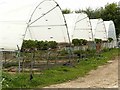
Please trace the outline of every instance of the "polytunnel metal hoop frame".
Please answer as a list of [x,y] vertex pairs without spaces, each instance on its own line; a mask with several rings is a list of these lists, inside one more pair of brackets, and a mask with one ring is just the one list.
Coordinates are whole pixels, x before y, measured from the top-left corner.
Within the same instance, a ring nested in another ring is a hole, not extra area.
[[[35,20],[28,25],[32,25],[32,24],[40,19],[46,15],[57,7],[59,5],[56,5],[56,6],[52,8],[52,9],[45,13],[40,17]],[[30,21],[31,21],[31,20],[30,19]]]
[[[32,18],[34,14],[37,9],[43,2],[48,1],[52,1],[50,0],[45,0],[43,1],[37,5],[30,17],[30,19],[28,21],[27,26],[25,31],[25,35],[26,35],[27,31],[29,28],[30,27],[36,27],[34,26],[29,26],[31,25],[35,22],[37,21],[49,13],[56,8],[57,8],[58,6],[61,11],[62,17],[63,15],[64,23],[66,24],[60,25],[46,25],[43,27],[48,26],[65,26],[67,31],[68,40],[69,46],[69,52],[70,50],[69,57],[69,62],[72,55],[71,44],[70,37],[67,24],[65,18],[65,17],[62,12],[62,10],[58,3],[56,1],[52,0],[53,1],[56,3],[56,6],[55,6],[51,9],[38,18],[32,22],[31,21]],[[25,36],[23,37],[25,38]],[[30,24],[30,22],[31,22],[31,23]],[[29,31],[30,33],[30,30]],[[31,36],[31,38],[32,38],[32,37]],[[24,39],[23,38],[23,40],[24,40]]]
[[[87,18],[90,20],[87,15],[87,16],[75,22],[74,30],[77,30],[82,28],[78,28],[76,29],[76,25],[79,22]],[[92,26],[90,21],[90,27],[89,30],[91,31],[92,40],[94,41],[94,37],[93,36]],[[84,29],[84,30],[88,30],[88,29]],[[79,15],[78,18],[79,18]],[[83,30],[83,29],[82,29]],[[89,37],[90,38],[90,37]]]
[[91,29],[92,39],[95,45],[94,35],[92,29],[92,25],[89,17],[90,25]]
[[[70,50],[69,55],[69,63],[70,61],[71,56],[73,56],[72,49],[71,51],[72,45],[71,44],[70,37],[67,24],[64,14],[62,13],[64,20],[67,31],[67,34],[69,42],[69,52]],[[62,10],[60,6],[59,6],[57,2],[53,0],[58,6],[62,12]]]
[[61,25],[43,25],[31,26],[28,27],[44,27],[48,26],[52,27],[61,26],[65,26],[65,24]]
[[[103,24],[103,25],[105,29],[105,37],[104,37],[107,41],[107,31],[105,26],[104,21],[102,21],[96,24],[104,23]],[[100,32],[104,32],[102,31],[97,31]]]
[[[87,18],[88,17],[85,17],[81,19],[76,22],[75,25],[80,21],[81,21]],[[78,17],[79,19],[79,16]]]
[[[56,7],[59,7],[60,10],[62,11],[61,7],[58,5],[58,3],[55,1],[53,0],[52,1],[54,1],[56,3],[56,6],[47,12],[45,14],[38,18],[38,19],[36,19],[35,21],[31,22],[32,17],[34,14],[36,10],[43,2],[47,1],[47,0],[42,1],[38,6],[36,6],[36,7],[31,15],[30,18],[27,24],[27,28],[26,28],[25,35],[26,35],[27,30],[29,27],[32,27],[32,26],[29,26],[41,18],[48,14],[50,12],[55,9]],[[62,14],[63,15],[63,19],[64,19],[65,24],[64,25],[57,25],[57,26],[66,26],[66,29],[67,29],[67,35],[69,40],[69,44],[71,44],[71,41],[70,41],[70,36],[69,37],[68,26],[67,26],[67,23],[66,23],[65,16]],[[48,1],[51,1],[51,0],[48,0]],[[30,23],[31,22],[31,23]],[[50,26],[50,25],[49,25]],[[54,26],[55,26],[55,25]],[[25,38],[25,37],[24,37]]]

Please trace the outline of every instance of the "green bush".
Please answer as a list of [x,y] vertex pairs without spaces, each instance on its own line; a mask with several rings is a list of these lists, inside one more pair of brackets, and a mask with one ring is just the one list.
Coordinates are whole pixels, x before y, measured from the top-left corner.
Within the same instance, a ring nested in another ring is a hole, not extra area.
[[36,46],[38,50],[42,50],[43,45],[44,41],[37,41]]
[[24,40],[23,43],[22,48],[27,49],[31,48],[35,48],[36,46],[36,41],[30,40]]
[[74,43],[74,46],[79,46],[79,39],[73,39],[72,42],[73,45]]
[[113,41],[113,38],[108,38],[108,41],[109,43]]
[[57,48],[57,43],[54,41],[49,41],[48,44],[49,48],[53,49]]
[[53,49],[57,48],[57,42],[53,41],[40,41],[34,40],[36,41],[32,40],[24,40],[23,42],[22,49],[30,49],[35,48],[39,50],[48,50],[49,48]]
[[73,45],[74,43],[74,46],[86,45],[87,44],[87,40],[83,39],[73,39],[72,42]]
[[68,51],[64,49],[60,51],[59,50],[60,55],[62,55],[63,56],[68,54]]
[[74,53],[75,54],[80,55],[78,54],[83,54],[87,51],[81,50],[75,50]]
[[97,43],[101,43],[102,41],[102,39],[99,39],[95,38],[95,42]]

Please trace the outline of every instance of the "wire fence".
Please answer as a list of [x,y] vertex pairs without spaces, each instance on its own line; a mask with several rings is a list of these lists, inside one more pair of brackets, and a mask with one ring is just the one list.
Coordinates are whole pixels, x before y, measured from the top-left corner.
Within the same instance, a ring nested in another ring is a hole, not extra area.
[[[106,45],[108,44],[106,43],[101,44],[101,47],[93,44],[92,43],[88,45],[79,46],[65,47],[63,47],[59,49],[58,48],[56,49],[41,50],[31,49],[33,50],[24,51],[17,53],[19,52],[2,52],[3,54],[4,55],[0,54],[3,56],[2,59],[3,66],[3,70],[9,72],[39,72],[43,70],[53,68],[51,67],[62,66],[73,66],[82,60],[89,60],[90,57],[93,57],[100,56],[100,54],[104,49],[108,49]],[[2,65],[1,68],[2,70]]]

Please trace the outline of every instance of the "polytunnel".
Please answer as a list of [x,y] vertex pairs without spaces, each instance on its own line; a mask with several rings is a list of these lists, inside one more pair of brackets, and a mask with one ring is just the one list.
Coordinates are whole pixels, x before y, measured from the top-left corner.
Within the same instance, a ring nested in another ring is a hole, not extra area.
[[104,22],[102,19],[90,19],[92,27],[93,34],[94,40],[95,38],[98,39],[102,39],[104,41],[108,40],[107,39],[107,33]]
[[68,30],[70,35],[71,42],[73,38],[74,39],[84,39],[88,41],[93,41],[93,36],[91,24],[88,16],[86,15],[88,14],[82,13],[78,13],[80,14],[74,13],[70,13],[72,14],[64,14],[65,16],[66,21],[68,26]]
[[30,39],[35,40],[41,40],[46,41],[44,40],[51,41],[55,41],[59,43],[69,42],[69,35],[64,17],[58,4],[53,0],[45,0],[40,2],[40,0],[27,0],[23,1],[19,0],[1,0],[0,3],[1,3],[0,8],[0,48],[8,51],[15,50],[21,49],[23,40],[25,39],[26,40]]
[[113,47],[117,46],[117,40],[116,35],[115,26],[113,21],[104,21],[107,33],[107,38],[112,38],[113,40]]

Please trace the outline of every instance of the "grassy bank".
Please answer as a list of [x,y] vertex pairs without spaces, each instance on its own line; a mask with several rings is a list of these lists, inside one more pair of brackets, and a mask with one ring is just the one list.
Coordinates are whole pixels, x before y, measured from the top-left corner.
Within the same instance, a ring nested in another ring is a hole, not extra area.
[[88,59],[82,60],[76,65],[74,66],[63,66],[55,67],[51,69],[42,71],[43,72],[38,73],[34,73],[33,78],[30,82],[29,78],[29,74],[28,73],[14,74],[9,74],[4,72],[3,75],[3,88],[40,88],[48,85],[64,82],[70,80],[76,79],[78,77],[82,77],[86,75],[90,70],[97,69],[98,66],[106,64],[108,60],[112,60],[111,59],[116,57],[118,54],[118,49],[113,49],[111,50],[109,52],[109,50],[102,52],[101,56],[100,57],[98,56],[92,57]]

